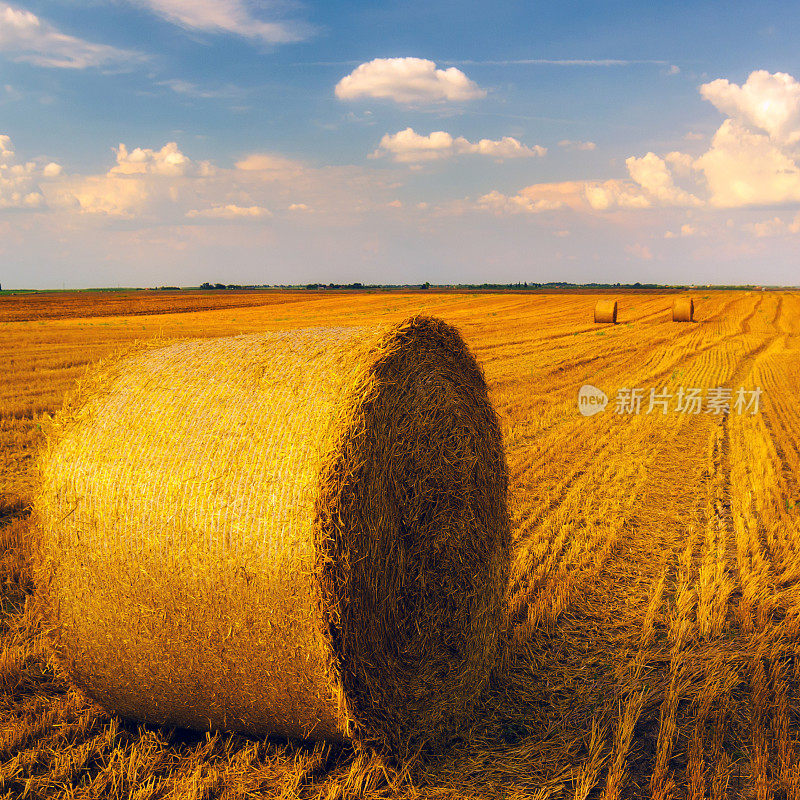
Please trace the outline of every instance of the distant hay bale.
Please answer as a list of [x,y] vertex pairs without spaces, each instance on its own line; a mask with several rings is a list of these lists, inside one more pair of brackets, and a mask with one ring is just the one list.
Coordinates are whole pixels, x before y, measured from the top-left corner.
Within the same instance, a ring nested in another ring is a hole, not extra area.
[[617,301],[614,299],[601,299],[595,304],[594,315],[594,323],[609,323],[616,324],[617,320]]
[[688,297],[681,297],[674,300],[672,312],[672,320],[675,322],[689,322],[693,321],[694,307],[693,299]]
[[443,740],[464,721],[495,660],[508,562],[507,473],[497,418],[490,404],[482,372],[454,327],[433,318],[417,317],[389,329],[322,328],[176,343],[140,351],[99,371],[55,422],[40,463],[42,486],[35,508],[39,531],[35,578],[60,659],[77,685],[114,713],[154,723],[298,737],[365,740],[402,751],[419,742]]

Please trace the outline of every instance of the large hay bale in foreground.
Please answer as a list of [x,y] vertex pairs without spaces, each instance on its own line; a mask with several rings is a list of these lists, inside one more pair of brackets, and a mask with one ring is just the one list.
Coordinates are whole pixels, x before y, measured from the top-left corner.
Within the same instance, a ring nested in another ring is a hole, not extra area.
[[465,718],[495,659],[508,559],[507,474],[498,425],[480,369],[456,329],[439,320],[419,317],[383,332],[346,328],[313,329],[184,342],[136,353],[97,374],[56,421],[41,462],[42,489],[36,505],[39,534],[37,585],[53,627],[58,654],[77,685],[109,709],[124,716],[165,724],[301,737],[342,739],[351,736],[405,751],[413,743],[444,738]]
[[617,301],[614,299],[601,299],[596,303],[594,311],[594,323],[609,323],[616,324],[617,320]]
[[693,321],[694,307],[693,299],[688,297],[682,297],[674,299],[672,313],[672,320],[680,322],[689,322]]

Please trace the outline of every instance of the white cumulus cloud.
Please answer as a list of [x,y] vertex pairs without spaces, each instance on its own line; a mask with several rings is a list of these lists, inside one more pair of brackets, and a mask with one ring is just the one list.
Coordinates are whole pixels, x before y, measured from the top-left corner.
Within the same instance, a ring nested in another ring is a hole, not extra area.
[[791,75],[780,72],[771,74],[765,70],[758,70],[751,73],[742,87],[722,78],[700,86],[701,94],[721,111],[745,127],[765,132],[773,142],[783,145],[795,145],[800,143],[800,83]]
[[104,175],[68,176],[58,183],[53,192],[52,204],[86,213],[131,218],[142,214],[159,203],[171,205],[178,201],[187,180],[208,178],[214,175],[215,168],[207,161],[195,162],[182,153],[175,142],[168,142],[160,150],[137,147],[131,150],[122,142],[116,149],[116,163]]
[[523,213],[538,213],[567,208],[578,211],[604,211],[616,208],[631,209],[651,207],[652,202],[634,182],[610,179],[606,181],[570,181],[534,184],[524,188],[515,195],[508,196],[496,191],[481,196],[478,201],[478,206],[499,215]]
[[198,210],[189,210],[186,214],[186,218],[206,218],[232,220],[235,219],[249,219],[260,218],[271,216],[271,212],[267,209],[261,206],[250,206],[246,207],[233,204],[229,204]]
[[169,142],[159,150],[138,147],[129,152],[125,144],[121,143],[116,151],[117,164],[109,171],[108,175],[138,175],[149,174],[171,176],[177,176],[191,174],[209,175],[213,169],[209,162],[193,162],[179,150],[176,142]]
[[480,196],[478,206],[498,214],[533,213],[568,208],[575,211],[602,212],[620,209],[643,209],[658,206],[690,206],[699,205],[701,201],[674,185],[665,161],[651,153],[641,159],[629,158],[627,164],[632,179],[584,180],[534,184],[521,189],[516,195],[507,196],[496,191]]
[[335,93],[340,100],[351,100],[366,98],[389,99],[402,104],[424,104],[478,99],[486,96],[486,91],[482,89],[457,68],[437,69],[434,61],[411,57],[396,58],[378,58],[360,65],[336,84]]
[[701,94],[720,110],[729,115],[714,135],[710,149],[695,161],[694,168],[703,173],[709,192],[709,204],[716,207],[741,207],[751,205],[769,205],[800,202],[800,82],[787,73],[770,73],[764,70],[753,71],[741,86],[724,79],[715,80],[700,87]]
[[496,190],[494,190],[479,197],[477,205],[498,215],[506,215],[524,213],[533,213],[537,211],[560,207],[558,204],[551,206],[544,204],[540,206],[523,195],[506,195]]
[[684,223],[678,232],[668,231],[664,234],[664,238],[670,239],[684,237],[690,237],[696,235],[698,232],[698,227],[690,223]]
[[[574,181],[557,184],[540,184],[526,187],[510,197],[493,192],[483,195],[477,205],[499,213],[514,213],[546,210],[555,201],[562,207],[600,211],[617,208],[684,207],[736,208],[800,203],[800,82],[786,73],[771,73],[761,70],[753,72],[741,87],[722,78],[700,86],[701,94],[719,109],[730,115],[718,128],[707,151],[698,157],[675,150],[662,156],[650,152],[625,159],[630,179],[613,179],[605,181]],[[575,143],[564,139],[559,146],[572,147]],[[688,235],[683,229],[680,234],[672,233],[668,238]]]
[[747,224],[743,228],[758,238],[769,238],[785,234],[788,232],[797,232],[792,230],[792,225],[787,225],[782,218],[776,216],[775,218]]
[[0,135],[0,208],[7,209],[11,208],[30,209],[43,208],[46,204],[45,198],[39,185],[40,180],[56,177],[61,171],[61,166],[54,162],[44,164],[34,161],[18,162],[11,139],[8,135]]
[[732,119],[727,119],[713,137],[711,148],[694,163],[704,173],[710,192],[710,205],[718,207],[738,207],[752,205],[767,205],[791,202],[800,202],[800,167],[791,154],[779,146],[765,134],[751,132]]
[[604,181],[588,181],[583,184],[582,194],[591,209],[599,211],[604,211],[616,208],[631,209],[650,208],[653,204],[653,200],[644,193],[636,184],[623,180],[611,179]]
[[296,21],[284,20],[263,20],[252,14],[248,3],[243,0],[133,0],[139,5],[146,7],[163,18],[184,28],[219,33],[229,33],[259,40],[272,44],[290,43],[306,39],[312,32],[310,26]]
[[396,162],[413,164],[422,162],[446,159],[457,155],[472,154],[487,156],[499,161],[511,158],[530,157],[540,157],[546,155],[547,149],[536,144],[532,147],[524,145],[512,137],[504,137],[498,140],[482,139],[476,142],[471,142],[463,137],[453,137],[450,133],[443,131],[435,131],[428,135],[419,134],[410,127],[393,134],[387,134],[383,136],[377,149],[372,153],[371,157],[391,156]]
[[539,145],[528,146],[521,144],[516,138],[506,136],[499,140],[482,139],[475,143],[468,143],[462,152],[473,153],[489,156],[499,160],[522,157],[541,157],[547,154],[547,149]]
[[352,166],[310,166],[275,153],[253,153],[243,156],[234,166],[221,166],[189,157],[174,141],[159,148],[118,146],[114,149],[116,157],[102,173],[57,175],[58,165],[43,165],[39,169],[44,197],[49,208],[77,217],[115,218],[141,222],[143,226],[190,225],[196,231],[208,225],[260,220],[270,217],[275,209],[284,210],[298,220],[313,211],[324,225],[336,220],[348,220],[385,203],[393,179]]
[[51,205],[84,214],[131,218],[143,213],[151,200],[152,194],[145,181],[106,175],[69,176],[48,195],[48,200]]
[[649,151],[645,156],[640,158],[632,157],[628,158],[626,162],[631,178],[662,205],[686,206],[701,205],[702,201],[690,193],[676,186],[670,169],[666,161]]
[[8,53],[14,60],[27,62],[42,67],[77,69],[108,66],[123,66],[143,61],[144,57],[138,53],[88,41],[64,33],[31,12],[5,3],[0,3],[0,52]]

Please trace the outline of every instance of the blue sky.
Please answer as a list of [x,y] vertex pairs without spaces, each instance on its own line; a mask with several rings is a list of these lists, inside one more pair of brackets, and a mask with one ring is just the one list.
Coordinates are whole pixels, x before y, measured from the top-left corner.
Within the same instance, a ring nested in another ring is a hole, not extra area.
[[25,0],[0,4],[0,277],[3,288],[225,283],[539,281],[547,280],[797,284],[800,235],[800,68],[798,16],[789,3],[641,3],[259,2],[244,0]]

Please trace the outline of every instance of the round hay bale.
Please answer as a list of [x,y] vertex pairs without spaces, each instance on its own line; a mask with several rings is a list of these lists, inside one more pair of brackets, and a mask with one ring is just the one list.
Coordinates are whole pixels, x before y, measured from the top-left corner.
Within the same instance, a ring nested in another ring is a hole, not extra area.
[[693,299],[688,297],[681,297],[675,299],[673,303],[672,314],[672,320],[675,322],[693,322],[694,306]]
[[616,324],[617,320],[617,300],[613,299],[601,299],[596,303],[594,311],[594,323],[607,323]]
[[55,421],[40,461],[42,488],[34,508],[39,525],[36,582],[60,660],[78,686],[113,712],[140,720],[199,729],[219,728],[259,735],[364,740],[406,753],[411,746],[445,740],[465,719],[495,660],[509,557],[506,466],[497,418],[490,404],[482,371],[454,327],[433,318],[417,317],[389,329],[326,328],[182,342],[134,353],[95,374]]

